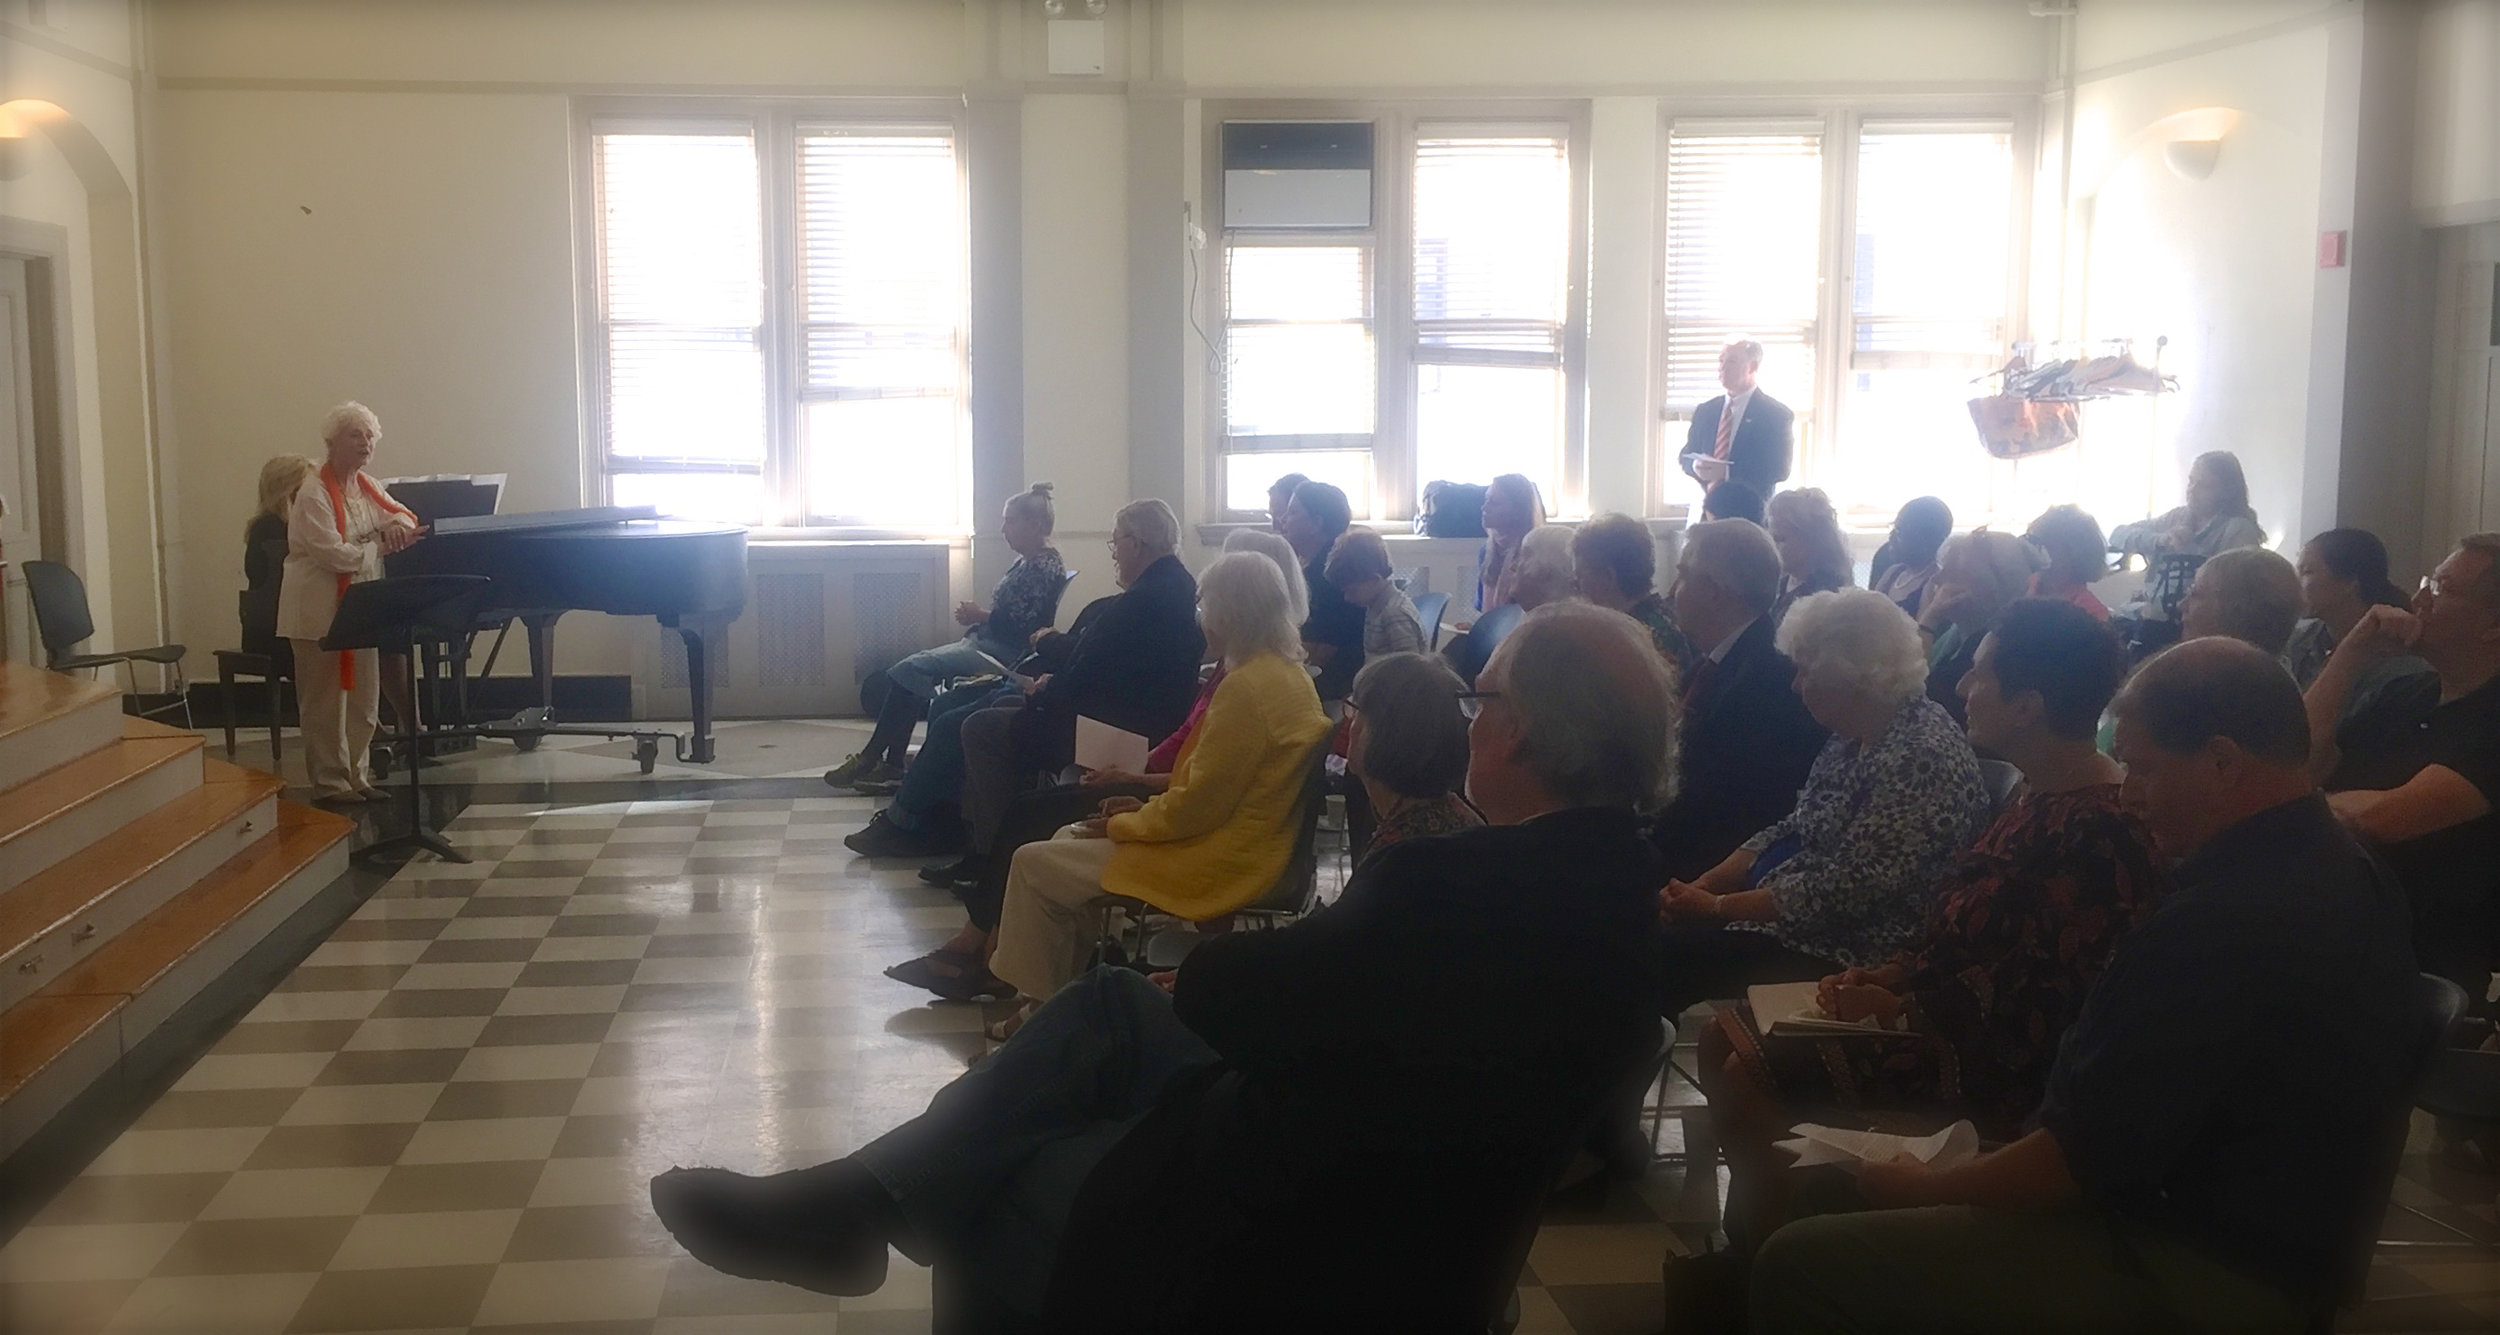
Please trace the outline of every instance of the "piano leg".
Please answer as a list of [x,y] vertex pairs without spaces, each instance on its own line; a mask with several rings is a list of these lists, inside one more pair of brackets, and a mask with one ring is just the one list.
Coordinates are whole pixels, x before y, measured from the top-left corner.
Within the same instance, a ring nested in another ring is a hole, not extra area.
[[554,667],[553,631],[561,612],[523,613],[532,672],[541,708],[552,714]]
[[680,635],[686,649],[692,728],[688,757],[693,763],[710,764],[716,757],[711,729],[711,696],[707,637],[714,627],[690,620],[670,626]]

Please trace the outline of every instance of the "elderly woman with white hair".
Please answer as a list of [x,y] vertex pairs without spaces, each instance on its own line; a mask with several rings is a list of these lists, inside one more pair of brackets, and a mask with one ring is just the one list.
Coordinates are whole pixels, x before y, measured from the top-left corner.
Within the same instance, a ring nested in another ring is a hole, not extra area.
[[292,642],[297,697],[309,777],[316,802],[382,800],[371,779],[367,756],[377,726],[380,667],[374,651],[324,652],[319,646],[349,585],[381,577],[383,558],[416,542],[423,532],[415,515],[389,497],[364,471],[382,434],[376,414],[360,403],[346,402],[332,409],[321,424],[326,459],[297,489],[289,509],[277,625],[279,636]]
[[1988,805],[1974,752],[1957,723],[1926,694],[1928,666],[1912,619],[1881,593],[1853,589],[1814,594],[1796,603],[1778,632],[1777,647],[1796,664],[1797,690],[1811,715],[1832,732],[1790,814],[1752,838],[1693,882],[1670,881],[1659,897],[1668,928],[1662,965],[1663,1008],[1670,1016],[1701,1000],[1742,996],[1746,987],[1768,982],[1817,980],[1846,968],[1883,962],[1912,941],[1921,928],[1927,894],[1984,823]]
[[1970,670],[1982,639],[2001,610],[2029,592],[2034,574],[2045,566],[2047,558],[2023,538],[2011,534],[1982,529],[1948,539],[1939,552],[1938,570],[1931,581],[1918,618],[1918,631],[1925,640],[1929,669],[1926,689],[1928,696],[1946,709],[1958,727],[1966,718],[1966,709],[1957,687]]
[[1224,664],[1225,679],[1181,750],[1164,791],[1150,798],[1109,797],[1095,816],[1047,842],[1023,846],[1014,852],[989,967],[997,978],[1037,1005],[1082,971],[1102,897],[1118,894],[1191,921],[1217,917],[1250,904],[1274,882],[1290,857],[1305,775],[1332,728],[1302,661],[1301,641],[1285,576],[1266,555],[1238,551],[1219,558],[1200,580],[1200,618],[1209,649]]

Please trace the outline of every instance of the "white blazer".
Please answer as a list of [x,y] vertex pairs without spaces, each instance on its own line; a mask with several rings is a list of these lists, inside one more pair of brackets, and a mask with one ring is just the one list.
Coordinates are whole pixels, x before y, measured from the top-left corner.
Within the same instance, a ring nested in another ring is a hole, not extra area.
[[346,534],[342,538],[328,490],[318,469],[298,488],[288,511],[288,553],[284,562],[277,623],[278,634],[287,639],[318,640],[327,634],[338,603],[337,577],[344,572],[353,583],[379,578],[382,573],[381,535],[391,527],[414,530],[414,520],[380,507],[366,493],[360,478],[349,480],[339,488],[347,509]]

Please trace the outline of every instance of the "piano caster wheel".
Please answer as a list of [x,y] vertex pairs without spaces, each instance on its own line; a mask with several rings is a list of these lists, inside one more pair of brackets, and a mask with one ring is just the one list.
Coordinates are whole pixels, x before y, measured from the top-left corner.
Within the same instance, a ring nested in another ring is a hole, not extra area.
[[519,752],[524,753],[534,752],[539,746],[542,739],[540,734],[526,733],[514,734],[511,739]]
[[637,738],[635,746],[634,757],[642,774],[647,775],[654,773],[658,756],[658,742],[656,738]]

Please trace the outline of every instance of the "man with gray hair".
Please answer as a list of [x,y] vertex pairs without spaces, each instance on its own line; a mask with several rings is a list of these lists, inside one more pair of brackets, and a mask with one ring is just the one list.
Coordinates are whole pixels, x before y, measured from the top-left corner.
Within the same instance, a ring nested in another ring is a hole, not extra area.
[[1794,666],[1776,647],[1770,611],[1779,594],[1783,569],[1776,548],[1764,529],[1743,519],[1706,521],[1687,530],[1670,597],[1696,656],[1685,686],[1680,734],[1683,780],[1678,798],[1658,814],[1652,833],[1675,879],[1692,880],[1715,866],[1744,841],[1789,814],[1828,733],[1809,713],[1793,688]]
[[1793,452],[1793,411],[1756,387],[1756,378],[1765,354],[1761,344],[1748,338],[1729,342],[1720,354],[1718,378],[1726,393],[1696,406],[1680,461],[1683,470],[1701,484],[1706,494],[1728,479],[1746,483],[1767,499],[1789,474]]
[[978,1329],[1150,1330],[1483,1330],[1502,1310],[1515,1276],[1514,1242],[1540,1206],[1556,1164],[1585,1138],[1602,1108],[1655,1060],[1661,1036],[1653,1005],[1658,859],[1639,833],[1639,811],[1674,785],[1673,679],[1636,621],[1583,603],[1535,612],[1497,650],[1471,700],[1468,791],[1492,825],[1397,843],[1363,865],[1336,903],[1284,929],[1214,936],[1158,984],[1128,969],[1099,968],[1065,987],[995,1053],[934,1098],[927,1112],[839,1161],[762,1179],[711,1169],[673,1170],[651,1184],[658,1217],[700,1260],[734,1274],[862,1294],[883,1282],[889,1242],[935,1269]]

